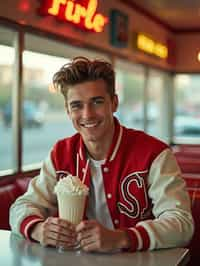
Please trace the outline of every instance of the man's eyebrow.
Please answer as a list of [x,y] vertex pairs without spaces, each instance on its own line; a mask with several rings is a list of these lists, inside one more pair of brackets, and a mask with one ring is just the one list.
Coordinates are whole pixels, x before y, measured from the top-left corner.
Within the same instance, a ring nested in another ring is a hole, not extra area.
[[71,105],[78,104],[82,102],[79,100],[75,100],[73,101],[72,101],[68,104]]
[[[106,99],[102,96],[94,96],[96,97],[92,97],[91,96],[90,101],[98,100],[101,99],[99,100],[103,100]],[[75,104],[79,104],[83,102],[80,100],[73,100],[75,101],[71,101],[69,104],[70,106]]]
[[96,97],[92,97],[91,100],[93,100],[104,99],[104,97],[102,96],[94,96]]

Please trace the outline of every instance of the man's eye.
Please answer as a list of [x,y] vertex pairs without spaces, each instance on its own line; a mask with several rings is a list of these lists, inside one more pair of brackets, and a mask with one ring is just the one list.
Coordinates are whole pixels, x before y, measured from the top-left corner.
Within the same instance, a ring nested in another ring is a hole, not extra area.
[[94,105],[99,105],[103,103],[105,101],[102,99],[97,99],[93,100],[93,102]]
[[81,103],[77,103],[75,104],[71,104],[71,110],[77,110],[81,109],[82,106]]

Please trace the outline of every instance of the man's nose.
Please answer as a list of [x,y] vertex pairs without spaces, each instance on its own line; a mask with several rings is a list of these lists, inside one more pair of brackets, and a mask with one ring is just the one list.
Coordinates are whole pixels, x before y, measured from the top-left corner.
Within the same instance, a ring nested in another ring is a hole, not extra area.
[[84,104],[83,110],[81,111],[83,111],[82,114],[84,118],[86,118],[90,117],[94,115],[94,109],[92,105],[93,104]]

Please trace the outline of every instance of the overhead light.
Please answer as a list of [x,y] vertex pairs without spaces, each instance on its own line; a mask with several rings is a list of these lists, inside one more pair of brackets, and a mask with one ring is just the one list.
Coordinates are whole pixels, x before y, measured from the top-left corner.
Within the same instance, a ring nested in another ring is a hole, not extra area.
[[198,61],[200,61],[200,53],[199,51],[197,57]]

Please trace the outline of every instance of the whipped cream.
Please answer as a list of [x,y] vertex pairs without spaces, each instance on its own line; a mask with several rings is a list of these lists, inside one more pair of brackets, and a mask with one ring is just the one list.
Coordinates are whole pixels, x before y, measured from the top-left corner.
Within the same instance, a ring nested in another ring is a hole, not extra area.
[[54,189],[54,190],[56,194],[65,193],[69,195],[88,195],[89,190],[87,186],[81,182],[81,181],[77,176],[67,175],[67,176],[59,180],[56,185]]

